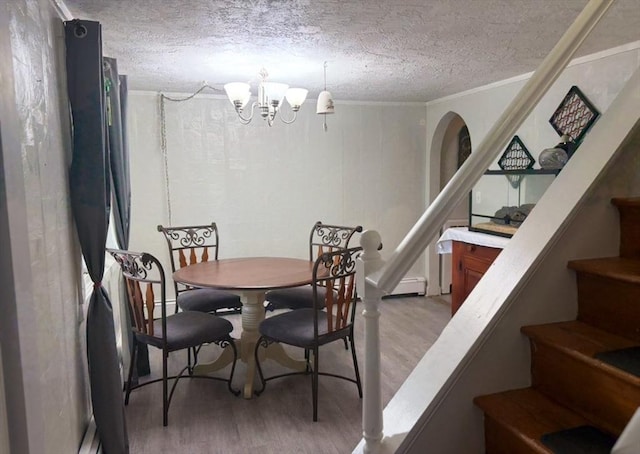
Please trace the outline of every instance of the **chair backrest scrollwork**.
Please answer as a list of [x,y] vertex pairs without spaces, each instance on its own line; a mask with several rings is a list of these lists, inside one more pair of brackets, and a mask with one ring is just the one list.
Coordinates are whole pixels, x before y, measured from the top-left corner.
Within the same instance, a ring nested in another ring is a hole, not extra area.
[[163,320],[163,333],[166,313],[165,275],[161,263],[152,254],[112,249],[107,249],[119,265],[124,279],[135,330],[142,334],[158,337],[154,330],[154,313],[156,309],[156,294],[160,297],[161,316]]
[[[327,329],[329,333],[347,328],[353,323],[355,316],[355,302],[357,297],[355,285],[356,259],[362,250],[361,246],[352,248],[340,249],[323,253],[315,262],[313,270],[313,284],[314,312],[316,316],[316,337],[318,328],[317,323],[318,314],[324,306],[327,314]],[[319,287],[325,287],[326,291],[319,291]]]
[[312,262],[324,253],[333,251],[337,249],[344,249],[349,247],[349,243],[355,233],[360,233],[364,229],[359,225],[354,227],[325,224],[318,220],[314,225],[311,231],[309,245],[309,257]]
[[[172,273],[185,266],[218,259],[219,243],[218,229],[216,223],[214,222],[208,225],[186,226],[177,226],[165,227],[161,225],[157,225],[157,230],[164,234],[170,254],[170,261]],[[178,284],[174,280],[174,287],[176,295],[190,289],[190,287]]]
[[188,265],[211,260],[217,260],[218,256],[219,240],[217,224],[213,221],[211,224],[194,226],[179,226],[165,227],[161,225],[157,225],[157,230],[164,234],[170,253],[171,266],[173,271]]

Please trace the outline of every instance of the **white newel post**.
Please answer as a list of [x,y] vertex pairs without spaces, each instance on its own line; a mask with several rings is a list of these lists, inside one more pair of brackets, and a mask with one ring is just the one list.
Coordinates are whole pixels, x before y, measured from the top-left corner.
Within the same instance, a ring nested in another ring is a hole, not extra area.
[[364,315],[365,350],[363,394],[363,437],[365,441],[364,452],[368,454],[373,454],[377,452],[383,437],[383,415],[381,391],[380,354],[379,321],[380,314],[379,309],[382,293],[378,288],[366,282],[365,277],[380,269],[384,264],[378,249],[381,243],[381,237],[377,231],[367,230],[361,236],[360,244],[364,250],[357,263],[357,290],[364,304],[363,317]]

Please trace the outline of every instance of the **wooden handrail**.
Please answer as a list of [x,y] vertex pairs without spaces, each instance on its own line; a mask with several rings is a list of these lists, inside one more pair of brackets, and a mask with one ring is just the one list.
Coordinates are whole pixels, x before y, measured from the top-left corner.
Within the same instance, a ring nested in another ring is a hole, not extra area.
[[453,209],[472,188],[504,147],[519,127],[565,68],[581,44],[615,0],[590,0],[583,10],[518,94],[500,117],[484,139],[447,184],[402,241],[381,269],[366,278],[366,282],[386,293],[390,293],[414,264],[437,233]]

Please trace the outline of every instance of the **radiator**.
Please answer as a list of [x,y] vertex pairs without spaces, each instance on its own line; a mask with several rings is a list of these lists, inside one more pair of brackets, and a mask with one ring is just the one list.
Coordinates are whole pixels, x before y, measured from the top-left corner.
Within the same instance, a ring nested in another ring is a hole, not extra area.
[[403,278],[400,282],[388,296],[397,295],[425,295],[426,291],[426,279],[422,277],[415,277],[411,278]]

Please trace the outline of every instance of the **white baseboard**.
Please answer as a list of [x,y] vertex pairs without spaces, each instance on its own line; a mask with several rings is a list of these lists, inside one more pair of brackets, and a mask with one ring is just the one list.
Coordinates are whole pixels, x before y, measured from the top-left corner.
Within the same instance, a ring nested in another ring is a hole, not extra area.
[[421,296],[425,295],[426,291],[426,279],[421,277],[415,277],[413,278],[403,278],[390,294],[390,295],[403,295],[416,294]]

